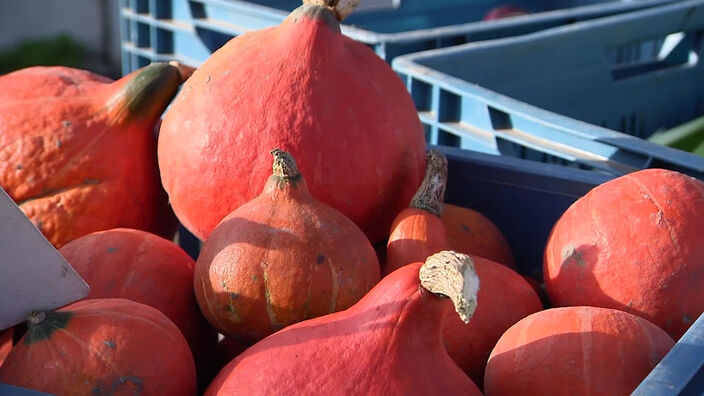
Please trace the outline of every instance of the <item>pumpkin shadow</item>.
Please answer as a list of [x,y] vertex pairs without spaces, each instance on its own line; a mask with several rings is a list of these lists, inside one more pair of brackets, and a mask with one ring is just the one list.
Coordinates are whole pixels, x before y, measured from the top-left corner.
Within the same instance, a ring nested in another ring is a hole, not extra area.
[[[616,309],[642,317],[646,317],[643,312],[613,298],[604,291],[594,273],[595,266],[599,257],[599,248],[592,244],[583,244],[565,252],[559,271],[552,282],[562,286],[548,293],[552,306],[576,306],[585,305]],[[558,290],[560,294],[577,295],[577,303],[555,305],[555,290]],[[578,295],[585,294],[583,299]]]
[[[592,394],[596,395],[629,394],[635,389],[665,355],[668,350],[653,352],[632,341],[627,349],[633,358],[623,357],[626,361],[613,357],[614,350],[624,352],[620,345],[628,345],[627,334],[622,336],[596,331],[586,331],[558,334],[539,339],[495,355],[490,360],[484,377],[485,391],[487,391],[486,384],[490,384],[491,391],[499,393],[499,387],[503,394],[539,394],[572,395]],[[594,354],[585,354],[583,348],[588,344]],[[580,384],[588,385],[588,393]],[[517,368],[516,372],[507,368]],[[566,353],[572,350],[576,353]]]
[[[214,252],[218,254],[232,244],[244,244],[269,249],[274,249],[278,246],[289,246],[302,243],[301,238],[293,233],[285,230],[239,217],[235,217],[221,221],[217,228],[224,227],[230,229],[235,228],[239,230],[246,230],[246,232],[239,232],[234,240],[234,234],[231,233],[225,241],[223,238],[209,238],[201,250],[201,255],[206,250]],[[270,235],[271,237],[267,239],[255,237],[258,235]]]
[[[427,249],[428,242],[424,241],[417,240],[411,239],[398,239],[391,242],[388,247],[387,251],[392,250],[398,252],[421,252]],[[386,276],[398,268],[387,268],[386,261],[382,267],[382,277]],[[414,262],[425,262],[425,257],[424,259],[415,261],[410,261],[403,264],[405,265],[410,264]],[[437,252],[433,252],[427,255],[426,257],[431,255],[440,251],[439,249]],[[388,252],[385,258],[389,257]]]

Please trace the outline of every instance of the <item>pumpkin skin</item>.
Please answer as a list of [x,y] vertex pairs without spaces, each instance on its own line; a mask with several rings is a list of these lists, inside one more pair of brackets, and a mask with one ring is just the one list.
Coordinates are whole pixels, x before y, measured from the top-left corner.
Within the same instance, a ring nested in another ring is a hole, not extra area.
[[664,356],[675,343],[662,329],[646,320],[620,310],[592,307],[568,307],[545,310],[526,317],[506,331],[492,352],[487,366],[484,387],[486,395],[601,395],[629,395]]
[[204,380],[210,368],[210,355],[217,344],[217,333],[210,327],[199,310],[193,291],[194,260],[178,246],[172,242],[144,231],[129,229],[114,229],[89,234],[68,243],[58,251],[65,258],[90,287],[90,293],[85,299],[112,298],[124,298],[154,307],[166,315],[179,329],[187,340],[196,360],[199,376]]
[[590,305],[623,310],[645,318],[667,331],[675,340],[679,339],[704,310],[704,245],[701,240],[704,230],[704,182],[673,171],[658,169],[648,169],[617,178],[594,188],[570,207],[554,226],[545,249],[544,278],[549,298],[554,306]]
[[1,367],[6,357],[11,350],[13,346],[14,332],[14,328],[9,328],[4,330],[0,331],[0,365]]
[[504,265],[516,270],[516,263],[510,247],[505,237],[493,222],[480,213],[471,209],[455,205],[445,203],[440,218],[445,227],[446,238],[453,250],[485,258]]
[[482,395],[475,384],[461,371],[447,354],[440,340],[442,321],[449,300],[441,299],[422,287],[419,281],[419,272],[422,263],[413,263],[397,270],[384,278],[361,300],[347,310],[304,321],[288,327],[254,345],[226,366],[211,384],[204,395],[302,394],[435,395]]
[[178,218],[195,236],[204,241],[223,217],[259,194],[270,173],[270,162],[264,150],[278,147],[292,154],[307,177],[311,192],[317,199],[341,212],[361,228],[373,243],[385,239],[394,218],[408,203],[421,181],[425,164],[425,144],[423,130],[414,105],[402,82],[386,63],[365,45],[342,35],[331,10],[317,5],[306,4],[296,10],[279,26],[245,33],[234,38],[212,54],[184,85],[164,119],[160,132],[158,151],[162,181]]
[[373,247],[358,227],[338,211],[316,200],[311,194],[293,159],[289,154],[277,149],[272,151],[274,158],[273,173],[259,196],[226,216],[204,244],[196,263],[194,285],[197,300],[206,319],[223,334],[245,343],[257,341],[285,326],[310,318],[346,309],[359,300],[379,279],[379,264]]
[[149,395],[194,395],[196,390],[196,380],[194,363],[188,345],[178,329],[166,316],[154,308],[125,299],[97,299],[80,301],[55,312],[39,313],[46,316],[39,324],[29,324],[29,331],[12,350],[0,370],[0,382],[54,394],[67,395],[110,395],[115,393]]
[[173,236],[177,223],[160,183],[156,157],[156,140],[154,126],[190,69],[164,63],[154,63],[115,81],[85,71],[63,67],[32,67],[0,76],[0,184],[51,243],[57,248],[69,241],[92,232],[122,226],[153,231],[169,237]]
[[471,256],[481,284],[477,298],[477,309],[470,323],[466,324],[456,315],[447,315],[444,320],[443,341],[450,356],[480,388],[483,383],[486,364],[493,349],[502,334],[513,325],[527,316],[543,309],[542,303],[532,287],[521,275],[502,265],[477,256]]

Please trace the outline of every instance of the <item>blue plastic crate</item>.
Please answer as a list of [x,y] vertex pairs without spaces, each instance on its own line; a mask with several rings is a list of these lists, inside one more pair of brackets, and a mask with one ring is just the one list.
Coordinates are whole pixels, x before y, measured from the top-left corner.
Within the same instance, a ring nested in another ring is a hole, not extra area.
[[[511,3],[533,11],[532,15],[485,23],[479,22],[488,9],[506,3],[502,0],[362,0],[359,9],[345,21],[343,32],[353,38],[369,45],[383,58],[389,61],[398,55],[475,41],[516,35],[595,18],[622,13],[666,3],[673,0],[650,0],[628,1],[604,0],[512,0]],[[248,1],[226,0],[121,0],[120,14],[123,68],[126,73],[154,61],[175,59],[191,65],[198,65],[233,36],[249,31],[279,24],[295,8],[301,4],[301,0],[264,0]]]
[[675,126],[704,114],[704,44],[704,0],[679,2],[630,13],[547,30],[522,36],[468,44],[398,57],[393,62],[394,69],[404,78],[418,108],[430,142],[588,169],[597,169],[616,174],[652,167],[670,168],[704,180],[704,158],[642,140],[658,130]]

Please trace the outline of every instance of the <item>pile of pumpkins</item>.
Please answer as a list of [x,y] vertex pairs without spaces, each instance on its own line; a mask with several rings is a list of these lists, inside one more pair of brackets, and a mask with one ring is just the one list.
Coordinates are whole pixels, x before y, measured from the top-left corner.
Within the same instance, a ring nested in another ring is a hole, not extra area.
[[[473,210],[443,203],[447,177],[447,159],[437,150],[426,151],[423,129],[411,98],[395,73],[367,47],[340,34],[340,22],[354,10],[355,0],[307,0],[280,25],[235,37],[196,70],[176,63],[153,63],[114,82],[86,71],[57,67],[32,67],[0,77],[0,184],[91,287],[90,297],[53,312],[32,312],[26,323],[0,335],[0,382],[58,394],[224,395],[235,394],[402,394],[573,395],[629,394],[704,310],[704,222],[704,183],[673,171],[654,169],[636,172],[600,185],[572,205],[556,223],[545,248],[544,283],[518,274],[508,243],[491,221]],[[172,241],[178,220],[205,243],[195,262]],[[155,134],[162,111],[172,104]]]

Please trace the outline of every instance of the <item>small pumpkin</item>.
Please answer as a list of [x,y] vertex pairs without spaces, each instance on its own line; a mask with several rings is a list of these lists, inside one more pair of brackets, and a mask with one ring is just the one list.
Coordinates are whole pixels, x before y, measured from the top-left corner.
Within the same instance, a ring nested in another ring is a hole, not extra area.
[[643,317],[661,327],[677,341],[704,310],[704,245],[701,241],[704,231],[704,182],[677,172],[661,169],[647,169],[616,178],[596,187],[569,207],[555,225],[549,237],[545,251],[544,278],[550,301],[555,306],[589,305],[623,310]]
[[521,320],[504,333],[493,350],[487,365],[483,390],[487,396],[504,395],[592,395],[629,395],[664,356],[675,343],[666,332],[647,320],[619,310],[583,306],[579,307],[556,308],[540,311]]
[[163,313],[152,307],[125,299],[96,299],[79,301],[55,312],[33,312],[28,319],[28,331],[11,351],[0,369],[0,383],[13,385],[59,395],[106,395],[111,394],[170,395],[193,395],[196,391],[196,378],[194,362],[186,341],[178,329]]
[[154,307],[167,316],[179,329],[187,340],[194,355],[200,380],[205,381],[210,380],[210,356],[217,343],[217,333],[209,325],[200,312],[193,291],[194,260],[178,246],[170,241],[141,230],[119,228],[89,234],[66,244],[59,251],[90,287],[90,293],[85,299],[108,298],[124,298]]
[[156,232],[169,238],[173,236],[177,223],[160,183],[156,157],[156,138],[153,132],[158,119],[192,69],[177,64],[153,63],[114,82],[106,78],[86,71],[64,67],[31,67],[0,76],[0,185],[55,247],[60,247],[69,241],[92,232],[118,227],[130,227]]
[[441,341],[442,319],[450,307],[440,295],[449,297],[463,321],[469,321],[476,306],[476,297],[479,281],[468,256],[445,251],[429,257],[425,263],[414,263],[401,268],[384,278],[360,301],[346,310],[292,325],[257,343],[225,367],[207,389],[206,395],[301,394],[447,395],[451,394],[480,395],[479,389],[449,357]]
[[284,327],[306,319],[346,309],[359,300],[379,279],[380,268],[374,249],[362,231],[352,222],[338,211],[316,200],[308,190],[306,181],[289,153],[276,149],[270,152],[274,157],[272,174],[260,195],[224,218],[204,244],[196,263],[194,285],[197,300],[203,313],[210,323],[223,334],[242,342],[255,342]]
[[312,194],[322,202],[341,212],[361,228],[373,244],[384,239],[396,214],[406,206],[423,178],[425,147],[423,128],[410,95],[392,68],[364,44],[341,34],[340,22],[355,9],[358,0],[304,0],[302,6],[295,10],[278,26],[249,32],[235,37],[211,55],[184,85],[164,119],[159,136],[159,162],[163,184],[180,221],[201,240],[205,240],[224,216],[257,196],[270,174],[269,160],[262,150],[277,147],[292,153],[307,177]]

